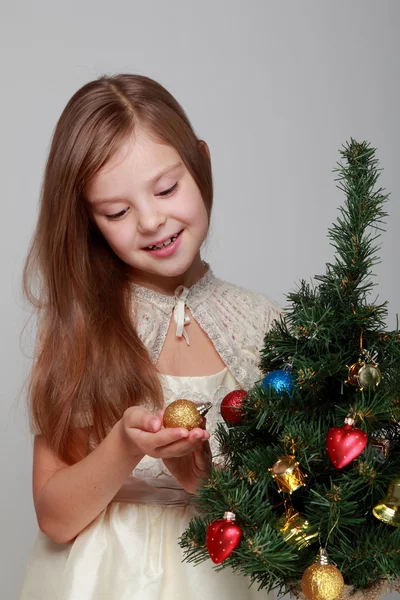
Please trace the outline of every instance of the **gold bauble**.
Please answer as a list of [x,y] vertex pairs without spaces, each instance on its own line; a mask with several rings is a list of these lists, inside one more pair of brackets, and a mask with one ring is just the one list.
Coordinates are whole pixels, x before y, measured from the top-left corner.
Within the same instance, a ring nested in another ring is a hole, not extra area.
[[308,600],[340,600],[344,587],[344,580],[342,574],[334,565],[329,562],[325,551],[321,549],[315,563],[308,567],[304,573],[301,582],[302,591]]
[[191,430],[202,425],[204,416],[213,405],[209,402],[201,404],[197,404],[189,400],[182,399],[174,401],[168,405],[164,412],[164,416],[163,421],[164,427],[170,428],[177,427],[183,427],[189,430]]

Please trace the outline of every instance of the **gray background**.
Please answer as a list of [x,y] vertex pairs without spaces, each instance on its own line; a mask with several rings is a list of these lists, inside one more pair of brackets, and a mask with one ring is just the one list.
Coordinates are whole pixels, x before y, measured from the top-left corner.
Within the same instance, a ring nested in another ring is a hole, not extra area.
[[0,565],[1,599],[16,598],[26,560],[37,529],[31,499],[31,441],[26,420],[23,383],[30,366],[32,350],[32,326],[20,333],[30,313],[20,294],[21,270],[36,218],[40,184],[52,130],[69,97],[83,84],[104,73],[135,72],[155,78],[171,91],[186,110],[199,136],[208,142],[212,154],[215,183],[215,205],[211,235],[205,256],[218,276],[266,294],[281,302],[298,280],[323,272],[332,255],[326,233],[343,199],[332,174],[341,145],[351,137],[372,142],[384,171],[380,182],[391,194],[387,232],[383,238],[382,263],[376,270],[380,299],[390,300],[388,326],[394,329],[400,301],[400,286],[398,278],[400,173],[398,165],[399,118],[399,36],[400,4],[396,1],[288,1],[234,0],[107,2],[90,0],[61,3],[52,1],[4,2],[0,6],[1,81],[1,180],[2,184],[0,254],[3,288],[1,296],[1,401],[0,405],[1,475],[0,515],[1,523]]

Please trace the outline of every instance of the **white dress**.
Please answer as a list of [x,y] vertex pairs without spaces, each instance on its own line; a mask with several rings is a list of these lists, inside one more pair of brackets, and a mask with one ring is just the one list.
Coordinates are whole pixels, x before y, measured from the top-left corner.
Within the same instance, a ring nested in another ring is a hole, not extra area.
[[[249,587],[249,580],[227,568],[217,574],[210,559],[196,566],[183,561],[183,551],[177,541],[197,511],[191,502],[192,497],[177,482],[159,459],[144,457],[106,509],[69,544],[55,544],[40,531],[30,557],[19,600],[263,600],[276,597],[264,590],[258,591],[256,585]],[[218,462],[218,447],[213,434],[220,418],[219,403],[230,390],[242,388],[226,366],[221,372],[209,376],[181,377],[160,374],[166,405],[176,399],[185,398],[197,401],[210,401],[214,405],[207,415],[207,428],[211,435],[210,442],[213,455]]]

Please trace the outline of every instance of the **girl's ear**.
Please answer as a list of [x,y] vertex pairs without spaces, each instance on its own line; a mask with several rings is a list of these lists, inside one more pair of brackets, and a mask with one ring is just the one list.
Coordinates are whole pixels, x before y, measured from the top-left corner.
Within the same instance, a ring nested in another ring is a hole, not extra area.
[[211,157],[209,148],[207,144],[204,140],[199,140],[199,142],[202,148],[206,153],[209,159],[210,161],[211,159]]

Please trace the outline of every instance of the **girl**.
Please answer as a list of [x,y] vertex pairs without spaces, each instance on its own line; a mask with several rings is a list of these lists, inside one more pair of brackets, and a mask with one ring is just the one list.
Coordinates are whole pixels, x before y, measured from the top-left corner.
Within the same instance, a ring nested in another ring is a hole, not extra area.
[[[268,298],[218,279],[199,253],[208,232],[213,198],[210,156],[206,143],[197,138],[183,109],[163,86],[144,76],[123,74],[111,77],[104,76],[81,87],[68,102],[56,126],[45,171],[38,223],[24,271],[25,292],[39,310],[38,344],[29,387],[29,401],[34,442],[33,497],[40,531],[25,574],[20,600],[209,600],[267,598],[266,592],[249,586],[249,580],[227,569],[217,574],[208,560],[197,567],[183,562],[178,539],[196,512],[192,496],[213,460],[220,460],[213,434],[219,417],[219,402],[231,389],[249,389],[261,376],[258,366],[263,337],[280,310]],[[179,397],[214,404],[207,416],[207,429],[163,428],[162,419],[164,406]],[[37,273],[40,277],[37,295],[32,292]]]

